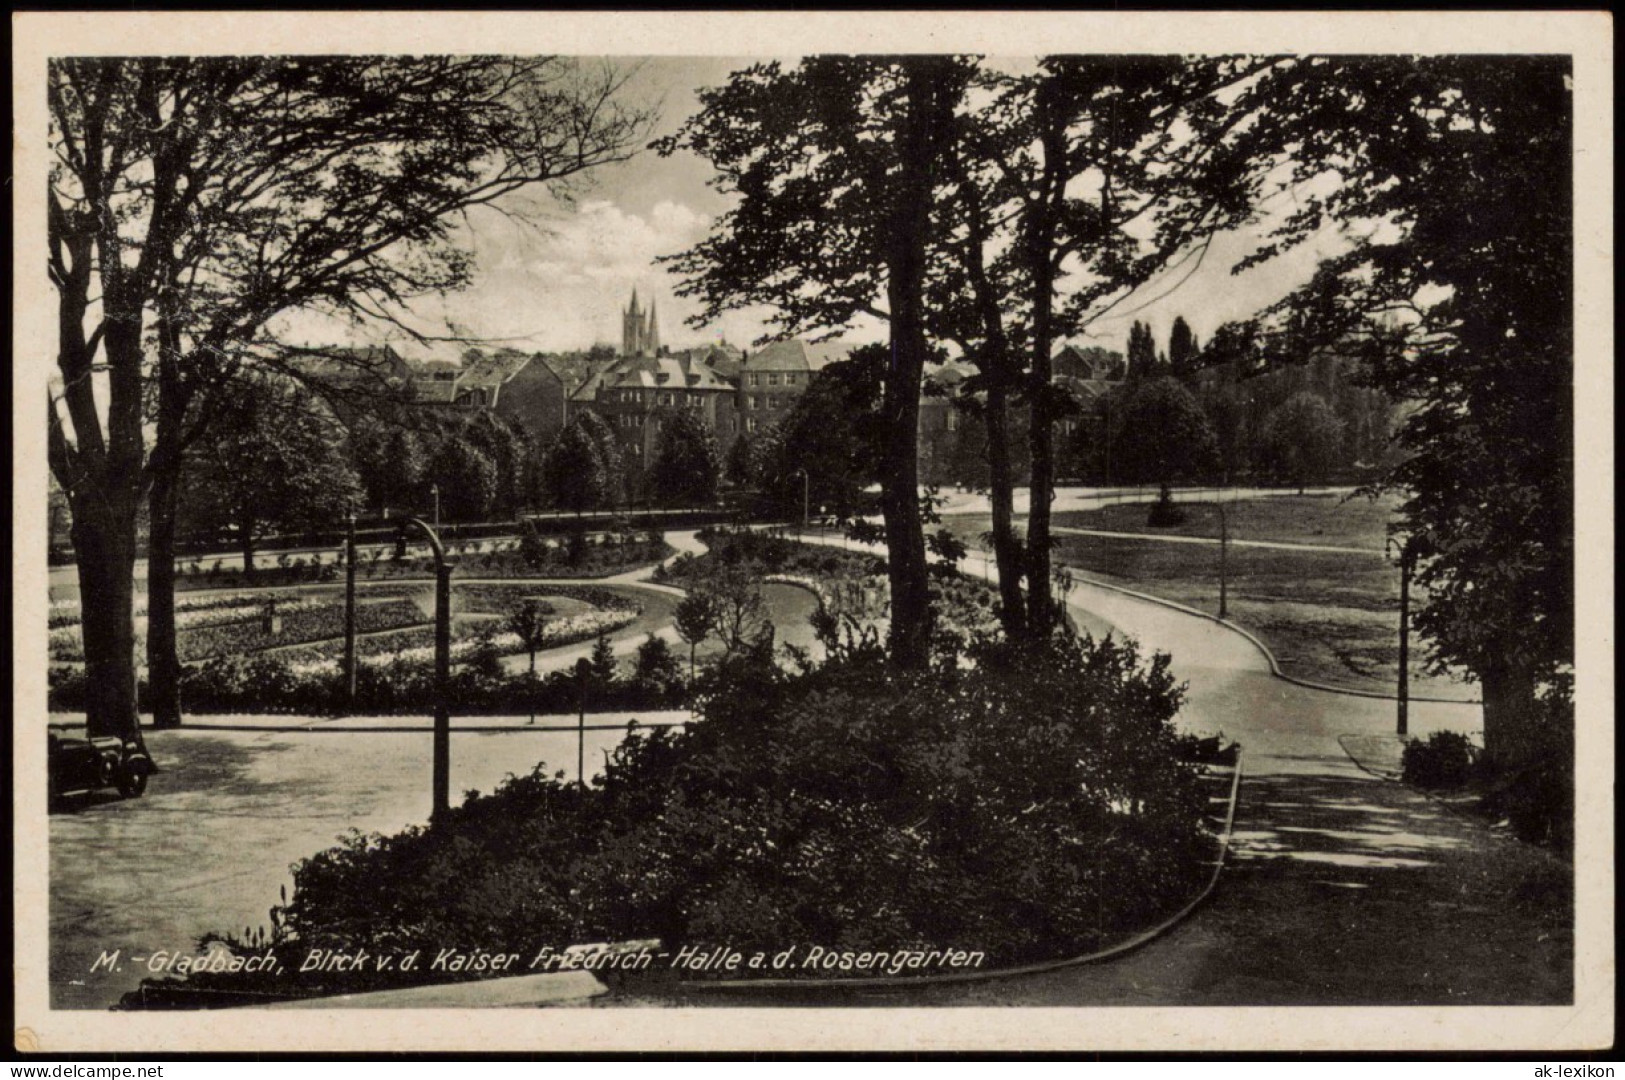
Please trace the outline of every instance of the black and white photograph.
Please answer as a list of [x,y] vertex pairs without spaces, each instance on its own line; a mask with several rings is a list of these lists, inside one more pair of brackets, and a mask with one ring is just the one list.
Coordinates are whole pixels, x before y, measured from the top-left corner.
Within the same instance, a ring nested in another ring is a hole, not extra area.
[[1611,25],[1600,13],[926,15],[106,13],[17,16],[14,667],[16,1050],[727,1049],[1585,1050],[1614,1042]]

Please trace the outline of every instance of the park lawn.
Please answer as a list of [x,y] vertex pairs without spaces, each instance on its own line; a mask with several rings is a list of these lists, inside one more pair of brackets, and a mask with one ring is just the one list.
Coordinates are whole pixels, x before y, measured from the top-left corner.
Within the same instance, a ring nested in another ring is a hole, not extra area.
[[[1353,690],[1393,693],[1397,684],[1399,576],[1395,567],[1381,556],[1231,546],[1228,552],[1228,619],[1258,636],[1275,655],[1284,673],[1297,678]],[[1090,577],[1216,614],[1219,600],[1218,546],[1107,537],[1057,534],[1054,549],[1057,562],[1083,570]],[[1425,642],[1413,636],[1410,675],[1413,695],[1471,701],[1478,696],[1477,687],[1452,678],[1429,675],[1425,667]],[[947,518],[964,539],[972,539],[989,528],[988,518]],[[1143,527],[1145,506],[1136,508]]]
[[[1226,502],[1227,527],[1230,538],[1360,548],[1380,553],[1384,548],[1387,527],[1394,517],[1399,499],[1388,496],[1374,500],[1362,497],[1347,499],[1340,495],[1283,495]],[[1106,531],[1216,538],[1220,535],[1219,509],[1213,502],[1180,503],[1188,516],[1184,524],[1166,528],[1150,528],[1146,523],[1149,504],[1122,503],[1088,511],[1067,511],[1054,514],[1055,526]]]

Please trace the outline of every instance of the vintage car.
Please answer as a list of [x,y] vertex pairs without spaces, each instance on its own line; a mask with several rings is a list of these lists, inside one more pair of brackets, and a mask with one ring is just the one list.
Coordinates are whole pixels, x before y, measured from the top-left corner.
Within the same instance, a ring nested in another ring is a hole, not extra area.
[[138,797],[145,791],[149,775],[155,770],[152,760],[136,741],[113,737],[81,738],[65,736],[53,730],[48,733],[48,757],[49,795],[53,801],[70,792],[115,788],[124,799]]

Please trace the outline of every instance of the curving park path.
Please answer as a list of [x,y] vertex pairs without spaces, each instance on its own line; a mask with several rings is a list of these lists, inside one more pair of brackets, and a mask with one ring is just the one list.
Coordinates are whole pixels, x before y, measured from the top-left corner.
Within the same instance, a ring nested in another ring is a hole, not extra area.
[[[1189,731],[1223,734],[1245,746],[1245,774],[1238,805],[1231,857],[1212,900],[1185,923],[1140,950],[1110,963],[990,982],[825,1000],[898,1005],[1177,1005],[1562,1004],[1572,999],[1572,925],[1559,900],[1573,872],[1566,865],[1355,765],[1342,744],[1393,742],[1395,702],[1304,687],[1274,676],[1267,656],[1248,637],[1209,619],[1083,580],[1067,596],[1072,615],[1082,625],[1110,624],[1114,631],[1172,655],[1174,673],[1189,686],[1179,722]],[[1410,734],[1479,729],[1483,712],[1477,704],[1412,702]],[[727,1002],[696,996],[694,1004],[746,1004],[741,996],[716,994]]]

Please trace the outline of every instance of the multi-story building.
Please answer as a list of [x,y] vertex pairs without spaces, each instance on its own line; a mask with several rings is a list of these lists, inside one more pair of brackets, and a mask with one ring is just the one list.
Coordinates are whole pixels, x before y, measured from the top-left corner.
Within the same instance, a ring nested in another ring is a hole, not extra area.
[[1121,384],[1127,374],[1127,362],[1123,354],[1097,346],[1081,347],[1068,343],[1053,355],[1052,362],[1052,381],[1068,390],[1080,408],[1079,412],[1063,418],[1058,424],[1056,434],[1061,440],[1071,437],[1081,424],[1085,423],[1093,410],[1100,408],[1110,390]]
[[816,374],[831,362],[846,357],[852,346],[837,342],[816,344],[794,339],[770,344],[755,353],[744,356],[739,365],[736,377],[737,390],[734,423],[726,429],[718,429],[719,438],[727,445],[739,433],[751,433],[776,423],[807,388]]
[[678,413],[691,412],[700,417],[711,430],[720,432],[726,425],[736,388],[701,360],[669,355],[624,357],[592,375],[570,395],[570,410],[591,409],[603,418],[627,452],[631,463],[642,464],[653,459],[665,420]]
[[569,422],[569,397],[590,375],[590,366],[584,358],[554,355],[526,354],[513,350],[503,350],[490,354],[475,354],[466,358],[455,401],[464,408],[485,408],[521,426],[540,444],[545,444]]

